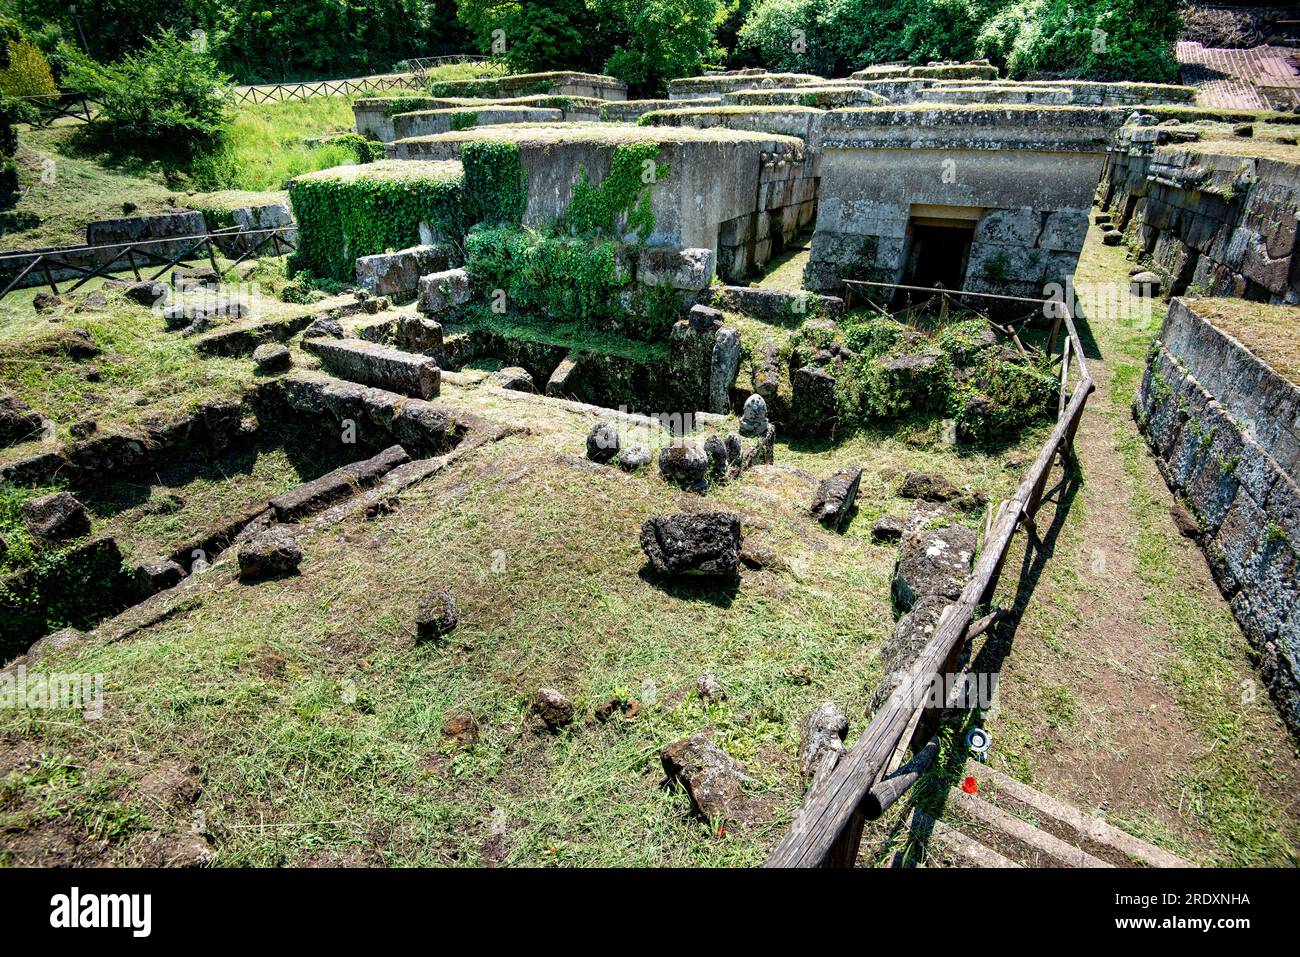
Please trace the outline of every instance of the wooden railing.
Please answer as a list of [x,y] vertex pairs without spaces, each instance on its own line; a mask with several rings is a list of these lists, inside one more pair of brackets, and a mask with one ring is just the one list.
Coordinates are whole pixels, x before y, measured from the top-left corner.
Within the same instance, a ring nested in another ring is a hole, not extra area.
[[16,98],[27,104],[31,113],[30,123],[33,127],[42,128],[48,127],[60,118],[68,118],[78,122],[87,122],[93,119],[95,104],[85,94],[78,92],[28,95]]
[[[158,237],[122,243],[0,253],[0,275],[11,265],[18,270],[0,292],[0,301],[15,289],[28,286],[22,282],[35,271],[55,295],[60,294],[59,282],[69,283],[61,292],[73,292],[92,279],[112,272],[130,269],[137,281],[143,281],[147,272],[154,266],[161,266],[148,280],[157,280],[183,261],[206,257],[217,274],[223,277],[247,258],[258,256],[269,245],[273,255],[280,255],[295,248],[291,235],[297,227],[283,226],[271,228],[246,230],[239,227],[189,236]],[[243,241],[247,246],[239,256],[224,267],[219,265],[215,251],[222,240]],[[182,250],[176,256],[162,255],[156,251],[158,247]],[[76,277],[59,279],[55,273],[73,272]],[[85,262],[89,257],[102,257],[92,264]]]
[[[1053,306],[1054,331],[1062,326],[1067,330],[1061,358],[1061,382],[1056,425],[1015,493],[990,513],[979,558],[958,600],[946,608],[931,638],[887,702],[879,708],[850,751],[838,763],[817,776],[791,826],[765,862],[765,867],[852,867],[857,857],[865,821],[881,814],[912,786],[938,751],[938,740],[927,740],[910,763],[896,770],[890,767],[912,745],[917,728],[932,709],[926,703],[937,700],[948,706],[954,701],[934,691],[945,687],[945,676],[953,674],[972,639],[993,624],[997,611],[976,621],[975,613],[992,599],[1014,535],[1023,523],[1031,529],[1056,457],[1067,465],[1072,455],[1073,440],[1093,385],[1071,312],[1064,301],[1024,300]],[[858,285],[889,287],[895,284],[863,282]],[[1078,379],[1070,388],[1071,370]],[[962,292],[964,296],[988,295]]]

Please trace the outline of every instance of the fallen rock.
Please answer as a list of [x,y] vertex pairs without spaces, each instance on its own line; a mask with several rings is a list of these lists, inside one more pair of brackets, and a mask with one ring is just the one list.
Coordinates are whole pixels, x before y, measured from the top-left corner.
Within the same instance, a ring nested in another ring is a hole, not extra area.
[[14,396],[4,394],[0,399],[0,446],[7,446],[28,440],[40,434],[44,425],[44,419],[26,403]]
[[715,435],[709,437],[704,444],[704,451],[709,461],[708,474],[715,481],[723,481],[728,477],[729,465],[727,447],[722,439]]
[[239,574],[242,579],[250,580],[287,574],[296,571],[303,557],[302,551],[291,529],[284,525],[276,525],[242,542],[238,551]]
[[454,595],[450,591],[440,590],[427,595],[420,603],[416,617],[416,641],[421,642],[437,640],[454,630],[458,623],[458,611]]
[[701,490],[706,487],[709,462],[708,456],[700,443],[694,440],[680,440],[664,447],[659,454],[659,470],[662,477],[667,481],[684,489]]
[[952,601],[959,597],[972,568],[977,542],[976,532],[966,526],[951,524],[933,528],[909,526],[902,538],[893,576],[892,593],[896,603],[903,610],[910,610],[922,596],[937,595]]
[[827,528],[837,531],[842,528],[853,508],[858,492],[863,469],[860,465],[840,470],[831,476],[820,481],[810,509],[812,516]]
[[1120,246],[1123,242],[1123,233],[1115,229],[1108,229],[1102,232],[1102,241],[1105,246]]
[[186,576],[186,572],[177,562],[167,559],[145,563],[135,568],[134,575],[137,585],[144,594],[151,594],[168,589],[179,583]]
[[25,526],[32,535],[46,541],[62,541],[83,536],[91,531],[90,518],[84,506],[68,492],[60,492],[27,501],[22,507],[22,516]]
[[831,702],[826,702],[811,711],[803,720],[800,749],[800,770],[805,781],[811,781],[825,766],[828,771],[845,751],[843,743],[848,731],[848,720],[838,706]]
[[1169,506],[1169,514],[1180,534],[1184,537],[1195,539],[1201,534],[1200,524],[1194,515],[1180,502],[1175,502]]
[[345,336],[342,324],[336,319],[328,317],[319,317],[311,322],[303,332],[303,339],[318,338],[328,338],[341,339]]
[[649,464],[651,457],[649,449],[645,445],[637,444],[622,450],[618,458],[618,464],[624,471],[633,472]]
[[920,653],[931,639],[944,611],[951,603],[946,597],[935,595],[927,595],[921,597],[907,614],[900,618],[880,652],[880,660],[883,676],[873,694],[872,702],[873,710],[883,706],[904,679]]
[[572,722],[575,710],[572,701],[556,689],[548,688],[539,688],[535,695],[533,706],[533,711],[550,729],[554,730]]
[[252,358],[255,365],[259,370],[266,372],[277,372],[286,370],[292,366],[292,359],[289,349],[281,344],[266,343],[259,346],[254,350]]
[[610,421],[599,421],[590,431],[586,440],[586,452],[588,459],[600,463],[606,463],[619,453],[620,441],[616,426]]
[[42,292],[37,292],[33,299],[33,308],[38,314],[42,314],[60,307],[64,305],[64,301],[59,295]]
[[1149,287],[1150,294],[1157,295],[1160,293],[1162,286],[1162,281],[1160,276],[1156,273],[1148,270],[1139,272],[1131,275],[1130,280],[1131,285],[1142,287]]
[[693,575],[732,577],[736,575],[742,541],[740,518],[737,514],[726,512],[682,513],[650,517],[642,526],[640,537],[641,546],[655,573],[664,576]]
[[945,477],[936,473],[908,472],[905,477],[898,493],[901,498],[920,499],[932,502],[947,502],[958,498],[962,495],[961,490]]
[[69,431],[73,438],[84,439],[96,433],[98,429],[97,421],[93,419],[86,419],[74,423],[69,427]]
[[896,542],[900,540],[906,520],[898,516],[887,514],[877,519],[872,528],[872,539],[876,542]]
[[500,369],[493,376],[496,385],[507,390],[536,393],[535,383],[531,375],[524,368],[511,366]]
[[144,281],[127,286],[123,291],[123,295],[128,299],[140,305],[147,307],[152,307],[156,304],[167,299],[169,292],[167,287],[164,283],[157,281]]
[[725,699],[725,692],[720,681],[714,672],[707,671],[700,674],[697,680],[697,692],[704,701],[712,703]]
[[743,822],[750,817],[751,801],[743,794],[742,785],[751,780],[736,761],[720,747],[701,733],[690,738],[674,742],[662,749],[661,760],[668,783],[682,787],[689,796],[695,812],[711,822]]
[[461,747],[470,747],[477,743],[479,735],[479,726],[475,717],[467,712],[450,717],[442,727],[443,735],[452,739]]

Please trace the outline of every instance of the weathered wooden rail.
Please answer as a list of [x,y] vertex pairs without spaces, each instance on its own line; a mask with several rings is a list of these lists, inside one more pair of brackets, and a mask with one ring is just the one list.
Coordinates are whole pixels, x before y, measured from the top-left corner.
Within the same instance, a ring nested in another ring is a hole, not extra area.
[[[1067,330],[1062,352],[1059,412],[1054,428],[1015,493],[999,505],[988,524],[979,558],[958,600],[946,608],[932,636],[890,699],[878,710],[849,753],[815,782],[787,832],[765,861],[765,867],[852,867],[857,858],[865,821],[882,813],[914,784],[937,751],[937,741],[928,741],[912,761],[889,776],[891,759],[910,745],[936,688],[944,688],[944,676],[952,673],[972,638],[991,625],[993,615],[976,621],[975,613],[992,599],[1015,533],[1023,523],[1031,529],[1056,458],[1068,465],[1075,435],[1088,398],[1094,388],[1072,315],[1065,301],[1026,300],[1052,305],[1056,321]],[[1070,369],[1077,370],[1077,383],[1070,389]]]
[[94,118],[94,109],[96,105],[86,94],[78,92],[66,92],[51,94],[35,94],[16,97],[28,106],[30,117],[29,124],[36,128],[46,128],[62,117],[78,122],[88,122]]
[[[206,258],[222,278],[244,260],[261,254],[261,250],[269,245],[273,255],[281,255],[296,248],[290,236],[296,226],[250,229],[235,228],[187,236],[157,237],[122,243],[0,253],[0,276],[12,265],[17,271],[0,292],[0,300],[16,289],[29,287],[23,281],[34,272],[43,277],[44,282],[56,296],[60,293],[59,282],[69,283],[63,292],[73,292],[95,277],[130,269],[137,281],[143,281],[147,272],[154,266],[161,266],[148,280],[157,280],[183,261]],[[216,241],[236,238],[248,241],[248,247],[238,257],[222,268],[218,263]],[[72,260],[75,254],[101,256],[93,265]],[[173,256],[159,254],[155,249],[161,246],[182,251]],[[73,272],[76,278],[56,278],[56,272]]]

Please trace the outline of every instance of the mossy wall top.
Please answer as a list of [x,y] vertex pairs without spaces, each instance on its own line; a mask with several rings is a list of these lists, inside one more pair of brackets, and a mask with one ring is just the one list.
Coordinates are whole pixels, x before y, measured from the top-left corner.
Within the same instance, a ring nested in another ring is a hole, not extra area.
[[410,247],[428,239],[460,242],[466,229],[462,164],[452,161],[430,162],[382,161],[370,164],[338,167],[301,176],[289,182],[289,194],[299,232],[299,245],[293,263],[320,276],[344,280],[354,279],[357,257]]

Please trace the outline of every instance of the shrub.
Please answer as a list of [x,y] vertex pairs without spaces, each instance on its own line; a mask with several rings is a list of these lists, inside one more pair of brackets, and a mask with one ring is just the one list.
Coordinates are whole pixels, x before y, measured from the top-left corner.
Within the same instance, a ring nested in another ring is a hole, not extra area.
[[309,269],[316,277],[346,281],[354,278],[357,257],[410,247],[422,242],[422,225],[438,240],[459,244],[465,231],[463,178],[445,164],[404,161],[386,161],[360,166],[347,166],[301,176],[289,182],[289,194],[300,238],[292,261],[294,270]]
[[369,139],[356,133],[348,133],[330,140],[331,144],[339,148],[346,149],[355,157],[355,161],[360,164],[372,163],[384,159],[385,155],[384,146],[381,142]]
[[8,41],[8,65],[0,71],[0,93],[17,97],[59,93],[49,63],[41,50],[25,39]]
[[101,110],[92,125],[93,133],[114,150],[136,153],[148,148],[160,153],[189,158],[218,146],[229,129],[228,91],[230,81],[200,46],[167,31],[152,39],[140,53],[129,55],[118,63],[105,66],[71,50],[68,55],[67,86],[84,92],[101,105]]

